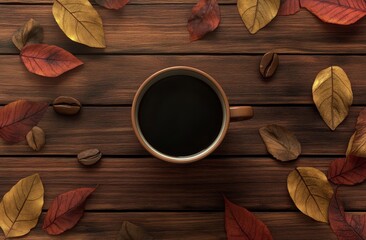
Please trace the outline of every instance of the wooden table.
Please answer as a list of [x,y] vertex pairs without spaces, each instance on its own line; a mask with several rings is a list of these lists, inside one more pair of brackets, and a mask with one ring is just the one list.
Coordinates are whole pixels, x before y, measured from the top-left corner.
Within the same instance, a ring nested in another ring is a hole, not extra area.
[[[331,160],[344,154],[358,114],[366,102],[366,58],[366,19],[348,27],[325,24],[304,10],[293,16],[276,18],[271,24],[255,35],[249,35],[240,18],[234,0],[221,0],[222,22],[219,29],[202,40],[189,43],[186,22],[195,0],[134,0],[121,11],[112,11],[95,6],[103,19],[107,45],[107,49],[93,49],[74,43],[63,34],[53,19],[51,0],[0,0],[0,105],[23,98],[35,101],[42,100],[51,101],[62,94],[78,98],[85,105],[80,115],[73,117],[60,117],[50,108],[39,125],[47,132],[47,144],[41,152],[32,152],[25,142],[14,145],[0,144],[0,196],[6,193],[19,179],[38,172],[43,180],[46,192],[44,210],[48,208],[52,199],[60,193],[79,187],[100,185],[88,202],[84,218],[74,229],[58,237],[50,237],[41,230],[41,223],[25,238],[34,240],[43,239],[114,239],[124,219],[142,226],[159,240],[208,240],[225,239],[222,193],[234,202],[251,210],[269,226],[275,240],[319,240],[336,239],[328,225],[316,222],[302,214],[296,209],[287,192],[286,181],[288,173],[297,166],[312,166],[326,171]],[[173,65],[187,65],[199,68],[210,74],[220,82],[233,105],[254,105],[255,116],[251,121],[232,123],[223,145],[210,157],[197,163],[188,165],[173,165],[151,158],[139,144],[133,133],[130,121],[130,109],[134,93],[146,77],[158,70]],[[45,28],[45,43],[58,45],[77,55],[86,64],[56,79],[43,78],[29,73],[20,61],[17,50],[11,42],[12,33],[30,18],[38,20]],[[312,103],[311,87],[317,72],[331,65],[340,65],[348,74],[353,86],[354,104],[347,119],[332,133],[323,121]],[[295,132],[302,145],[302,155],[298,161],[284,163],[276,161],[269,156],[258,132],[258,128],[273,123],[280,124]],[[348,211],[361,212],[366,210],[366,184],[353,187],[344,187],[339,191]],[[258,70],[261,54],[273,49],[280,53],[280,66],[275,76],[269,81],[262,81]],[[105,156],[99,165],[91,168],[82,167],[76,160],[76,154],[83,149],[98,147]]]

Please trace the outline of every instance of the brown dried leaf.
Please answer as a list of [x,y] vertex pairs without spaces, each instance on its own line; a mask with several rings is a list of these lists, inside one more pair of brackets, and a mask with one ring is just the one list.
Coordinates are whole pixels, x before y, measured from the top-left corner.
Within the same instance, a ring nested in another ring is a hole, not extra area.
[[154,240],[154,238],[150,235],[142,228],[141,227],[131,223],[127,221],[124,221],[117,237],[117,240]]
[[188,21],[187,28],[190,34],[190,40],[193,41],[200,39],[205,36],[208,32],[212,32],[219,26],[221,18],[219,6],[217,0],[200,0],[192,9],[192,13]]
[[351,146],[350,154],[361,157],[366,157],[366,109],[363,109],[359,114],[356,125],[356,131],[355,131],[352,143],[348,145]]
[[296,206],[301,212],[317,221],[324,222],[328,222],[328,209],[330,200],[333,194],[333,190],[327,178],[324,173],[319,170],[315,168],[309,167],[298,167],[290,173],[287,180],[287,185],[289,193]]
[[29,146],[35,151],[39,151],[42,149],[46,142],[45,134],[43,130],[40,127],[36,126],[30,130],[26,136],[26,139]]
[[285,128],[281,126],[273,124],[274,125],[269,125],[265,127],[260,128],[259,132],[267,148],[268,152],[272,155],[277,159],[281,161],[288,161],[297,159],[301,152],[301,145],[294,134]]
[[130,1],[128,0],[95,0],[95,1],[97,4],[106,8],[109,9],[117,10],[122,8]]
[[13,42],[16,47],[20,50],[27,44],[31,44],[40,43],[43,41],[43,28],[40,24],[40,23],[33,19],[31,19],[27,22],[13,34],[12,39]]

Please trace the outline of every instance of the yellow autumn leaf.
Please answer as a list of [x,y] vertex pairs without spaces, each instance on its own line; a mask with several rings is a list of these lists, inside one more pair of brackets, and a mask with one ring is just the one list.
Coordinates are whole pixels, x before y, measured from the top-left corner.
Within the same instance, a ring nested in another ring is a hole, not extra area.
[[33,228],[37,225],[38,219],[42,211],[44,200],[44,190],[42,182],[38,174],[35,174],[20,180],[16,185],[14,185],[11,189],[3,198],[0,204],[0,226],[4,233],[6,238],[19,237],[27,234]]
[[351,152],[353,146],[354,136],[355,138],[355,133],[350,137],[348,145],[346,152],[346,156],[348,156]]
[[356,125],[355,129],[356,129],[348,144],[347,155],[351,155],[361,157],[366,157],[366,109],[363,109],[359,114]]
[[54,17],[57,23],[64,33],[72,40],[76,42],[84,44],[91,47],[100,48],[106,48],[105,42],[103,26],[101,18],[97,12],[93,7],[88,0],[54,0],[53,9],[52,9]]
[[287,185],[289,193],[296,206],[301,212],[310,217],[318,221],[323,222],[328,222],[328,211],[329,203],[333,195],[333,190],[327,178],[324,173],[319,170],[315,168],[309,167],[298,167],[290,173],[287,180]]
[[280,6],[280,0],[237,0],[237,7],[241,17],[246,27],[251,34],[254,34],[264,27],[270,22],[272,21],[277,14]]
[[337,66],[331,66],[319,72],[312,86],[313,100],[320,114],[325,122],[331,130],[335,130],[340,123],[348,116],[349,109],[352,104],[353,100],[353,94],[350,82],[346,74],[343,69]]

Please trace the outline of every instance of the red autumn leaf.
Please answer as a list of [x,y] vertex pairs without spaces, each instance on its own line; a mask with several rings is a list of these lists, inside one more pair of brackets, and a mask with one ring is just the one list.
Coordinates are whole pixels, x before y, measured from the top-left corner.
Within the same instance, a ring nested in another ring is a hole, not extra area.
[[329,23],[337,24],[342,25],[349,25],[356,22],[360,19],[366,15],[366,0],[301,0],[301,6],[307,9],[323,21]]
[[329,221],[331,227],[333,231],[337,236],[339,240],[362,240],[366,239],[366,227],[365,229],[366,221],[366,215],[357,215],[344,212],[344,207],[340,201],[337,197],[337,193],[335,193],[332,198],[330,202],[328,213]]
[[102,6],[108,9],[115,9],[115,10],[123,8],[129,1],[130,0],[95,0],[95,2],[101,6]]
[[192,13],[189,19],[188,18],[188,23],[187,28],[190,34],[190,40],[193,41],[200,39],[205,36],[209,32],[214,31],[219,25],[221,19],[219,6],[217,0],[200,0],[192,9]]
[[366,159],[362,157],[352,156],[354,155],[350,155],[346,158],[342,158],[334,160],[331,164],[328,171],[328,179],[335,184],[344,185],[354,185],[362,182],[366,180]]
[[32,44],[23,48],[20,54],[21,58],[27,69],[31,72],[41,76],[50,77],[57,77],[65,72],[77,67],[83,64],[80,60],[73,55],[67,51],[59,47],[51,45],[43,44]]
[[85,203],[87,199],[95,190],[95,188],[79,188],[74,190],[61,194],[55,198],[51,204],[49,209],[45,217],[43,225],[43,230],[52,235],[58,235],[72,228],[76,225],[83,215]]
[[14,102],[13,102],[0,109],[0,135],[6,142],[11,143],[16,143],[21,141],[25,139],[26,134],[35,126],[36,126],[43,116],[46,111],[48,107],[48,103],[44,102],[34,102],[23,100],[19,100]]
[[279,15],[283,16],[292,15],[296,13],[300,10],[300,0],[281,0],[281,3],[280,8],[278,12],[278,16]]
[[225,197],[225,223],[227,238],[229,240],[272,240],[271,234],[269,230],[265,224],[254,216],[251,212],[244,208],[234,204]]

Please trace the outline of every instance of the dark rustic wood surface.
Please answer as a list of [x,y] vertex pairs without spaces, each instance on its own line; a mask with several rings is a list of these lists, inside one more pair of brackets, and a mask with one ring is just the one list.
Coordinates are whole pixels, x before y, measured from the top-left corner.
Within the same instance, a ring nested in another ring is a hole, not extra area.
[[[51,102],[57,96],[67,93],[78,98],[82,103],[90,105],[130,105],[137,88],[152,73],[166,67],[180,65],[189,65],[203,70],[207,72],[220,82],[228,97],[231,104],[271,105],[279,104],[294,105],[292,104],[313,105],[311,90],[312,84],[318,72],[332,64],[342,66],[352,81],[354,96],[354,104],[359,105],[366,104],[365,92],[366,60],[363,56],[323,55],[280,55],[281,63],[277,73],[269,81],[263,81],[259,72],[260,55],[253,56],[239,55],[241,56],[225,55],[214,56],[210,55],[137,55],[94,55],[90,56],[82,55],[77,56],[86,64],[55,79],[50,79],[30,74],[22,64],[19,56],[0,56],[0,66],[8,71],[0,71],[0,88],[2,92],[0,96],[0,104],[4,104],[17,99],[26,97],[35,100],[45,100]],[[5,41],[10,41],[8,37],[4,35]],[[105,71],[106,65],[110,71]],[[64,43],[71,43],[68,39]],[[14,82],[18,84],[14,89]]]
[[[297,166],[314,166],[325,172],[332,158],[316,157],[302,157],[296,162],[283,163],[275,161],[268,157],[210,157],[203,161],[188,165],[174,165],[159,161],[150,157],[133,158],[129,157],[121,158],[105,157],[98,165],[86,168],[78,164],[74,157],[33,157],[25,158],[3,157],[0,166],[0,194],[4,194],[18,179],[36,172],[40,173],[45,186],[46,198],[44,209],[48,208],[50,202],[58,193],[84,186],[95,186],[99,184],[98,189],[92,196],[86,208],[91,211],[121,211],[125,210],[132,211],[218,211],[223,210],[223,204],[222,193],[237,203],[254,211],[296,211],[287,193],[286,178],[290,171]],[[339,190],[348,210],[357,211],[363,210],[366,197],[362,192],[366,191],[366,185],[361,185],[354,187],[344,187]]]
[[[98,11],[104,20],[104,27],[108,49],[92,49],[70,41],[59,29],[52,15],[52,5],[8,5],[0,5],[0,11],[1,33],[5,38],[0,38],[0,52],[14,54],[18,52],[11,43],[10,37],[16,28],[31,17],[36,19],[45,26],[45,42],[66,48],[74,53],[90,54],[95,53],[101,54],[105,53],[138,54],[206,53],[217,54],[248,54],[263,53],[271,49],[281,53],[365,53],[364,41],[366,37],[366,19],[362,20],[351,26],[325,25],[312,15],[304,10],[293,16],[276,18],[266,29],[253,36],[246,31],[235,5],[225,5],[221,6],[222,22],[218,30],[208,36],[204,40],[190,43],[186,28],[187,19],[190,15],[191,4],[162,4],[128,5],[121,11],[113,11],[97,7]],[[10,23],[9,19],[14,19]]]
[[[139,143],[135,136],[131,125],[130,114],[131,107],[105,106],[97,106],[93,107],[84,107],[79,115],[72,117],[67,117],[59,115],[50,107],[39,126],[47,132],[47,144],[41,152],[34,152],[23,143],[12,145],[0,144],[0,155],[74,155],[87,147],[97,147],[106,155],[147,155],[147,153]],[[350,112],[349,117],[333,132],[328,129],[314,106],[281,106],[272,105],[268,106],[254,106],[255,117],[248,121],[231,123],[227,135],[222,144],[214,154],[219,155],[266,155],[267,151],[258,132],[259,127],[274,123],[283,125],[294,132],[302,144],[302,151],[304,155],[341,155],[345,153],[349,139],[353,133],[358,114],[364,107],[353,107]]]
[[[209,240],[226,239],[225,234],[221,227],[224,225],[224,216],[222,212],[155,212],[133,213],[129,212],[109,213],[95,213],[87,212],[82,220],[75,229],[57,237],[48,237],[42,232],[40,223],[36,229],[29,234],[29,239],[43,240],[48,239],[72,240],[79,239],[116,239],[117,234],[123,220],[128,219],[133,222],[138,223],[145,228],[158,239],[163,240],[179,239],[200,240]],[[255,215],[266,223],[269,227],[273,235],[274,239],[285,239],[308,240],[310,234],[316,234],[316,239],[336,240],[337,239],[331,232],[330,228],[325,224],[313,224],[312,220],[304,217],[299,213],[255,212]]]
[[[0,197],[21,178],[37,172],[41,175],[46,191],[44,211],[48,209],[51,200],[60,193],[79,187],[100,185],[86,206],[87,212],[76,228],[58,237],[50,237],[41,230],[41,222],[25,239],[114,239],[124,219],[143,226],[159,240],[220,240],[225,238],[222,194],[252,211],[269,226],[275,240],[317,240],[336,239],[328,225],[316,222],[298,212],[287,193],[286,180],[288,173],[297,166],[314,166],[326,172],[331,160],[344,155],[350,137],[353,133],[357,115],[366,103],[366,59],[366,19],[348,27],[325,24],[309,13],[303,10],[295,16],[279,17],[256,35],[250,35],[242,23],[233,0],[221,0],[222,23],[219,29],[202,40],[190,44],[186,28],[186,21],[195,0],[134,0],[121,11],[112,11],[96,6],[103,19],[108,47],[104,50],[87,48],[66,38],[52,18],[52,0],[0,0],[0,106],[21,98],[37,101],[42,100],[50,102],[59,95],[68,95],[78,98],[84,105],[82,112],[73,118],[58,115],[50,108],[39,125],[47,133],[47,144],[41,152],[32,152],[25,142],[14,145],[0,144]],[[187,65],[199,68],[209,73],[221,83],[232,105],[254,105],[255,116],[251,121],[232,123],[221,147],[209,158],[190,165],[174,165],[165,163],[150,157],[137,142],[130,125],[130,109],[134,93],[143,80],[157,70],[173,65]],[[42,78],[29,73],[20,61],[17,50],[11,42],[11,34],[29,18],[37,19],[45,28],[45,42],[60,46],[78,55],[85,65],[55,79]],[[312,102],[311,87],[317,72],[331,65],[338,65],[344,68],[351,80],[354,93],[354,104],[347,119],[333,133],[323,122]],[[271,123],[284,125],[294,132],[302,144],[303,155],[297,162],[279,163],[269,156],[258,133],[258,128]],[[347,210],[362,213],[366,211],[366,184],[353,187],[342,187],[340,193]],[[262,53],[273,49],[280,53],[280,66],[275,76],[269,81],[263,81],[259,75],[258,66]],[[76,162],[76,153],[92,146],[101,149],[105,156],[98,165],[86,168]]]

